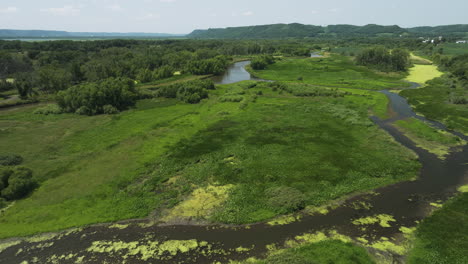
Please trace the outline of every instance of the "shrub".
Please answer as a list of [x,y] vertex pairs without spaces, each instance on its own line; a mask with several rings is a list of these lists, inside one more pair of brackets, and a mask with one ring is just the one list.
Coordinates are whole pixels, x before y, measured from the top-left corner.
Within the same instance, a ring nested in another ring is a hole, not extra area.
[[207,90],[211,90],[216,88],[212,80],[196,80],[182,83],[178,83],[167,86],[162,87],[157,91],[156,95],[160,97],[172,98],[176,98],[184,102],[189,103],[198,103],[203,99],[208,97],[208,93]]
[[251,61],[251,65],[252,69],[257,70],[264,70],[268,65],[276,63],[275,62],[274,57],[269,55],[264,55],[254,59]]
[[281,214],[290,213],[299,210],[303,209],[305,206],[305,197],[303,193],[296,189],[291,187],[282,186],[270,188],[265,191],[266,196],[268,205],[272,207],[276,212]]
[[103,113],[106,114],[110,115],[119,113],[119,110],[113,106],[111,105],[104,105],[103,108]]
[[92,113],[91,109],[90,109],[86,106],[82,106],[78,108],[75,112],[76,114],[81,115],[92,115]]
[[0,209],[4,208],[8,205],[6,200],[5,199],[0,197]]
[[45,115],[54,114],[60,114],[62,113],[62,109],[56,104],[49,104],[45,106],[37,109],[32,113],[37,114],[41,114]]
[[58,105],[66,112],[73,112],[84,115],[92,115],[105,113],[103,107],[106,105],[110,105],[119,110],[119,111],[124,110],[134,105],[139,95],[134,86],[135,85],[133,80],[126,78],[111,78],[97,82],[74,86],[64,91],[59,92],[57,96]]
[[14,200],[22,198],[29,194],[37,185],[36,181],[32,177],[32,172],[30,169],[23,167],[19,167],[14,169],[7,179],[7,185],[1,192],[2,197],[8,200]]
[[22,163],[23,159],[21,156],[14,154],[8,154],[6,155],[0,155],[0,166],[11,166],[18,165]]
[[30,169],[23,167],[19,167],[14,169],[9,172],[9,176],[7,179],[7,186],[3,189],[1,193],[3,197],[9,200],[19,199],[26,195],[36,187],[36,183],[32,177],[32,172]]

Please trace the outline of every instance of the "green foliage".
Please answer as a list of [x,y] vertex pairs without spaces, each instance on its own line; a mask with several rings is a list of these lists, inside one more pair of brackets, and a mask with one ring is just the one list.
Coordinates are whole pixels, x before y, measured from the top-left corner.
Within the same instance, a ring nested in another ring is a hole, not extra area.
[[13,85],[18,92],[20,98],[25,99],[29,97],[33,94],[33,80],[30,73],[17,73],[16,76],[15,81]]
[[187,72],[189,72],[196,75],[202,75],[213,74],[217,75],[223,73],[226,69],[230,62],[230,60],[225,56],[219,56],[211,59],[190,61],[187,67]]
[[8,154],[6,155],[0,155],[0,166],[10,166],[19,165],[23,162],[23,158],[19,155],[13,154]]
[[[1,209],[7,206],[8,204],[6,199],[0,197],[0,209]],[[0,187],[1,190],[1,186]],[[0,184],[1,185],[1,182]]]
[[381,71],[406,71],[410,65],[410,55],[408,51],[400,49],[389,50],[383,47],[372,47],[364,50],[356,56],[356,60],[357,64],[370,67],[375,68]]
[[194,104],[199,102],[203,99],[208,98],[208,90],[214,89],[214,83],[210,80],[194,80],[196,81],[183,82],[161,87],[156,91],[156,96],[170,98],[176,98],[184,102]]
[[111,78],[106,80],[95,83],[90,83],[71,87],[65,91],[59,92],[57,96],[57,102],[61,109],[66,112],[75,112],[81,115],[92,115],[104,113],[104,106],[109,105],[119,110],[123,110],[134,105],[138,97],[138,93],[134,87],[134,83],[131,79],[123,78],[115,79]]
[[413,264],[435,264],[450,263],[459,264],[468,262],[468,256],[465,251],[468,247],[468,240],[466,239],[468,235],[468,193],[462,193],[445,204],[442,209],[438,210],[432,215],[422,221],[415,233],[417,238],[414,243],[414,247],[410,253],[408,259],[408,263]]
[[55,114],[60,114],[62,113],[62,109],[56,104],[49,104],[43,107],[39,108],[38,108],[32,113],[36,114],[48,115]]
[[264,55],[264,56],[257,57],[252,60],[250,66],[255,70],[262,70],[266,69],[267,66],[275,63],[275,58],[274,60],[273,56]]
[[267,200],[267,204],[273,208],[276,213],[283,214],[291,213],[303,209],[305,206],[305,201],[306,197],[302,192],[294,188],[290,187],[282,186],[278,186],[280,187],[275,187],[267,189],[265,193]]
[[39,69],[37,73],[37,85],[40,90],[50,93],[58,92],[59,91],[64,90],[69,87],[72,81],[72,76],[70,72],[65,69],[52,66],[47,66]]
[[32,172],[30,169],[22,167],[17,167],[9,171],[0,173],[2,177],[4,188],[0,190],[1,197],[2,197],[8,200],[15,200],[20,199],[24,197],[30,193],[37,185],[36,181],[32,177]]
[[352,60],[348,57],[337,55],[331,55],[331,57],[323,58],[314,58],[300,59],[288,58],[277,62],[266,69],[257,71],[253,70],[253,74],[258,77],[269,80],[275,80],[285,82],[297,82],[297,77],[302,75],[303,79],[302,83],[315,85],[364,89],[377,90],[381,90],[386,88],[405,87],[409,85],[402,81],[403,74],[380,74],[364,67],[356,66]]
[[119,113],[119,110],[115,107],[111,105],[107,104],[109,105],[104,105],[103,108],[103,112],[104,114],[108,114],[110,115]]
[[466,118],[468,115],[468,108],[462,104],[455,104],[450,100],[451,96],[458,95],[460,96],[464,94],[464,88],[459,86],[458,84],[452,89],[453,80],[447,76],[428,81],[427,85],[419,89],[404,90],[400,94],[408,99],[408,102],[414,107],[415,111],[422,114],[429,119],[436,120],[445,124],[451,129],[455,129],[464,133],[468,133],[468,121]]
[[407,30],[395,25],[393,26],[384,26],[372,24],[363,26],[343,25],[331,25],[326,27],[311,25],[305,25],[297,23],[290,24],[278,24],[254,26],[242,27],[233,27],[216,29],[200,30],[196,30],[187,36],[193,38],[210,39],[214,38],[225,39],[262,39],[267,38],[271,39],[292,38],[302,38],[324,36],[336,37],[337,35],[341,37],[361,36],[368,36],[366,37],[377,36],[380,34],[389,34],[392,36],[397,36]]
[[337,240],[327,240],[316,243],[312,243],[293,248],[286,249],[273,253],[264,260],[255,261],[254,264],[331,264],[329,263],[338,264],[368,264],[375,263],[365,249],[357,246],[351,243],[347,243]]

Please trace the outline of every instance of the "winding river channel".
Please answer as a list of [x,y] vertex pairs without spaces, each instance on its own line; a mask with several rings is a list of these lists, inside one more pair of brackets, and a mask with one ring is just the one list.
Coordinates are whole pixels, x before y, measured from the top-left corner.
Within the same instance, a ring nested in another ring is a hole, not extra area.
[[[437,122],[427,120],[423,117],[416,115],[403,97],[385,90],[381,92],[387,95],[390,100],[389,108],[394,114],[392,118],[385,121],[372,116],[373,121],[397,141],[417,154],[422,165],[419,177],[413,181],[403,182],[377,189],[371,193],[354,196],[342,202],[338,207],[331,209],[325,214],[303,215],[300,220],[288,224],[273,226],[263,223],[244,226],[203,225],[172,225],[168,226],[154,225],[147,219],[128,221],[122,221],[117,228],[111,224],[95,225],[58,234],[53,234],[36,239],[10,240],[11,246],[0,252],[0,263],[20,263],[24,261],[42,263],[74,263],[80,260],[84,263],[177,263],[213,263],[264,255],[267,251],[267,246],[274,244],[281,246],[288,240],[302,234],[328,230],[353,238],[364,238],[368,245],[388,240],[397,245],[403,241],[403,234],[400,230],[401,227],[411,228],[435,209],[431,203],[442,203],[454,195],[458,186],[466,183],[468,175],[468,146],[451,152],[444,161],[416,145],[392,125],[394,121],[410,117],[414,117],[428,122],[435,127],[446,130],[445,126]],[[233,65],[223,77],[214,80],[219,84],[233,83],[244,80],[256,80],[243,68],[250,62],[238,62]],[[199,242],[196,247],[186,244],[174,252],[169,249],[155,258],[145,258],[145,252],[153,252],[156,247],[151,241],[167,242],[174,241],[195,241]],[[393,216],[394,221],[387,225],[372,224],[366,229],[352,223],[354,219],[382,214]],[[375,251],[396,263],[404,262],[403,257],[396,253]],[[355,204],[368,204],[367,208],[356,207]],[[459,133],[453,133],[467,140],[466,136]]]

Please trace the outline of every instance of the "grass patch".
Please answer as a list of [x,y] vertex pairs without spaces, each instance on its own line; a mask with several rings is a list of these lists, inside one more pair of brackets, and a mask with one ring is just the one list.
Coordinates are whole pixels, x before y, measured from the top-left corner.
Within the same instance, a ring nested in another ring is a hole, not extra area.
[[380,90],[395,87],[406,87],[408,85],[400,80],[403,76],[400,74],[391,75],[378,73],[365,67],[355,65],[352,60],[348,57],[337,55],[332,55],[327,58],[313,58],[301,59],[287,58],[268,66],[266,70],[256,71],[252,71],[255,76],[265,79],[282,81],[297,82],[298,78],[302,76],[302,82],[318,85],[340,87],[357,88],[373,90]]
[[460,105],[449,103],[449,97],[451,93],[455,92],[455,90],[460,90],[460,93],[464,93],[463,88],[450,88],[448,77],[441,77],[429,81],[425,87],[418,89],[413,89],[401,91],[400,94],[408,99],[408,102],[412,105],[416,112],[423,114],[427,119],[436,120],[447,125],[448,128],[456,130],[466,134],[468,134],[468,107],[465,105]]
[[435,211],[433,215],[423,220],[415,232],[416,238],[413,248],[408,257],[408,263],[412,264],[437,263],[468,263],[468,256],[466,253],[468,246],[468,215],[468,193],[463,193],[448,202],[440,209]]
[[403,120],[399,120],[395,122],[395,125],[401,130],[413,141],[420,147],[425,149],[441,158],[447,155],[452,147],[460,146],[466,144],[466,143],[458,137],[444,131],[438,130],[429,126],[429,125],[422,121],[414,118]]

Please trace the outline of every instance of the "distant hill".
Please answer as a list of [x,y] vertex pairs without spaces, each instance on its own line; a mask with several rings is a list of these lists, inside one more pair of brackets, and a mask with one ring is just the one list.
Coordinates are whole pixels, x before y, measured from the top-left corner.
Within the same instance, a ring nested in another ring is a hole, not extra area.
[[135,37],[141,38],[150,37],[148,38],[157,37],[172,37],[185,36],[181,34],[177,35],[176,34],[156,33],[120,33],[98,32],[73,32],[61,31],[39,30],[18,30],[4,29],[0,29],[0,38],[88,38],[86,37],[98,38],[103,37],[101,38],[120,37],[124,38]]
[[308,25],[295,23],[291,24],[278,24],[254,26],[240,27],[219,28],[203,30],[196,30],[186,36],[192,38],[211,39],[209,38],[230,39],[244,39],[283,38],[294,38],[315,37],[338,36],[350,37],[355,36],[398,36],[402,34],[408,34],[416,36],[428,35],[450,34],[458,33],[464,35],[468,33],[468,25],[453,25],[430,27],[402,28],[396,25],[387,26],[372,24],[363,26],[347,25],[331,25],[323,27],[322,26]]

